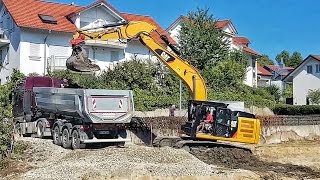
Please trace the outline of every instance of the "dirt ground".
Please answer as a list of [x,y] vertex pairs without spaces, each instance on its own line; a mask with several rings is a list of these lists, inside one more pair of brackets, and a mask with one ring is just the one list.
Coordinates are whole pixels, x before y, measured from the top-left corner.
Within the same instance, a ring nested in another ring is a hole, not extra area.
[[320,148],[320,142],[310,141],[290,142],[286,143],[269,145],[266,144],[255,147],[254,154],[240,150],[232,150],[216,148],[210,150],[203,148],[191,148],[190,153],[182,149],[175,149],[166,147],[162,148],[157,148],[133,145],[125,148],[108,147],[104,148],[80,150],[73,151],[64,149],[53,144],[51,140],[47,140],[32,138],[21,138],[20,141],[30,145],[23,156],[18,160],[9,163],[9,168],[1,172],[0,179],[88,179],[193,179],[298,179],[320,179],[320,156],[318,155]]

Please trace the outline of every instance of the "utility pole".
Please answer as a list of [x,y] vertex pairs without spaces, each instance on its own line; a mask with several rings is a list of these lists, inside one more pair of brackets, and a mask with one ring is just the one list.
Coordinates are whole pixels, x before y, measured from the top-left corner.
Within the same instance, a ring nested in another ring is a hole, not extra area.
[[181,112],[182,106],[182,82],[180,79],[179,88],[180,93],[179,91],[180,95],[179,93],[180,96],[179,105],[179,109]]

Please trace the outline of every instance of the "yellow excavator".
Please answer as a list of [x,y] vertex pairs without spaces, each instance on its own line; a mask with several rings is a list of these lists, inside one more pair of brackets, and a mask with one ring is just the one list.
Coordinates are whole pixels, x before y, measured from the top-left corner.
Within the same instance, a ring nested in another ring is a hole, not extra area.
[[[94,72],[100,70],[99,66],[92,63],[87,56],[85,51],[82,46],[84,45],[86,40],[100,40],[104,41],[115,40],[127,40],[138,39],[145,46],[176,75],[185,83],[192,97],[188,104],[188,121],[181,127],[184,135],[177,138],[162,137],[154,140],[154,144],[161,146],[168,145],[179,147],[194,145],[205,144],[217,145],[234,144],[231,142],[236,142],[248,144],[255,144],[259,143],[260,137],[260,121],[252,114],[240,111],[232,111],[228,108],[228,104],[217,102],[207,100],[207,90],[205,81],[196,68],[183,59],[177,49],[169,41],[167,37],[157,32],[156,26],[144,21],[133,21],[129,22],[122,22],[105,25],[99,28],[83,30],[77,30],[71,42],[73,50],[72,54],[67,60],[66,65],[69,70],[82,73]],[[151,33],[157,33],[166,45],[165,46],[155,40]],[[212,121],[205,122],[208,112],[213,115]],[[225,143],[217,142],[218,141],[226,142]]]

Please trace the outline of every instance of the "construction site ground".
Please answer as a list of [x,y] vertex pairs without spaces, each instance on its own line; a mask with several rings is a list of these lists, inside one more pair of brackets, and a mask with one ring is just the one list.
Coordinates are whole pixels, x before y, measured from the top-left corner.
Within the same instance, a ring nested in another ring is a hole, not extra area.
[[253,155],[244,151],[231,150],[218,148],[211,149],[199,148],[191,148],[190,153],[182,149],[175,149],[168,147],[161,148],[136,145],[121,148],[117,147],[104,147],[75,150],[68,150],[53,144],[51,139],[40,139],[28,137],[22,137],[17,142],[26,144],[28,147],[20,157],[7,163],[8,167],[0,173],[2,179],[64,179],[320,179],[320,142],[314,141],[308,141],[290,142],[278,144],[264,144],[256,146]]

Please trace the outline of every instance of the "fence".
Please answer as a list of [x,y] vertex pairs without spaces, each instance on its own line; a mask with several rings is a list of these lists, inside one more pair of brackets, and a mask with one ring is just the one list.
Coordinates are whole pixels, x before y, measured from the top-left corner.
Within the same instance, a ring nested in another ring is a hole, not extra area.
[[293,115],[288,116],[282,115],[277,115],[273,116],[259,116],[257,117],[261,120],[261,124],[263,127],[276,126],[292,126],[311,125],[320,125],[320,115],[297,115],[291,116]]

